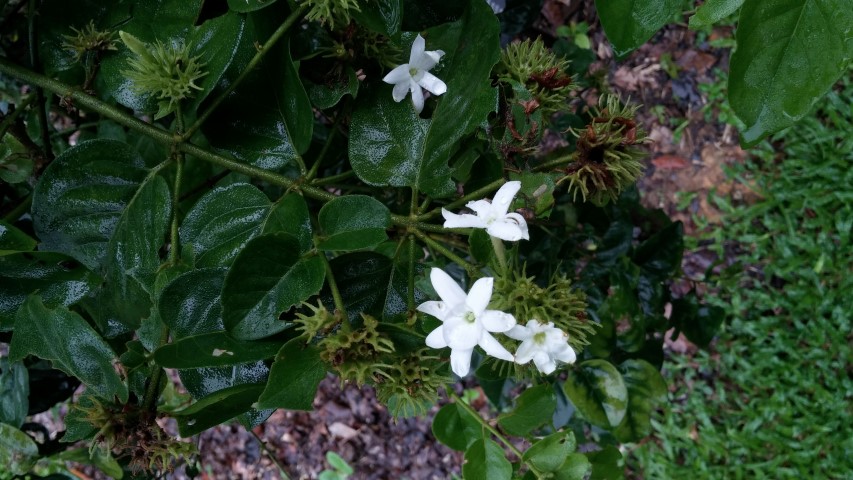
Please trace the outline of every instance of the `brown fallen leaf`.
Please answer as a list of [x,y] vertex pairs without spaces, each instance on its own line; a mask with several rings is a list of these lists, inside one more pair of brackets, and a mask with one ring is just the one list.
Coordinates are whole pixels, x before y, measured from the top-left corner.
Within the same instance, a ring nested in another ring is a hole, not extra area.
[[689,161],[683,157],[678,155],[662,155],[653,159],[652,162],[655,167],[659,169],[670,169],[670,170],[686,168],[690,165]]

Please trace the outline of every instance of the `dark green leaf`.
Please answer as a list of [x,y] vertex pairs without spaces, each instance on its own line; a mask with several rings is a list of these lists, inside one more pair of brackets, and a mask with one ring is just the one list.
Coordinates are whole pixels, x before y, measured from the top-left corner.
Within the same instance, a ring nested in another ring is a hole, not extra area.
[[313,237],[311,219],[305,199],[300,194],[290,193],[281,198],[273,205],[263,229],[263,234],[280,232],[289,233],[298,239],[300,247],[302,253],[306,253],[313,248]]
[[0,462],[8,472],[13,475],[23,475],[28,473],[30,469],[38,459],[38,449],[37,445],[30,436],[15,427],[4,423],[0,423]]
[[111,348],[85,320],[77,314],[61,306],[52,310],[44,306],[40,297],[31,295],[18,311],[16,318],[16,329],[10,346],[9,357],[12,361],[19,360],[30,354],[51,361],[54,367],[80,379],[90,389],[103,398],[111,401],[116,397],[122,402],[128,402],[128,389],[112,366],[117,357]]
[[595,5],[604,30],[613,47],[615,54],[620,57],[624,56],[644,43],[656,32],[676,15],[680,13],[684,3],[680,0],[596,0]]
[[628,391],[620,373],[611,363],[601,359],[586,360],[578,365],[572,371],[564,386],[565,393],[582,415],[592,424],[606,428],[616,427],[620,424],[626,413],[628,397]]
[[430,121],[421,119],[413,109],[409,99],[396,104],[391,98],[391,86],[384,85],[367,98],[360,97],[359,106],[353,114],[350,133],[350,161],[359,178],[372,185],[410,186],[436,197],[448,196],[455,192],[448,163],[459,139],[481,124],[496,107],[496,89],[491,86],[490,79],[491,70],[499,58],[498,22],[485,2],[471,2],[461,20],[434,29],[426,35],[428,50],[442,49],[447,53],[443,67],[434,72],[448,87],[447,93],[441,96]]
[[736,12],[744,2],[744,0],[707,0],[697,9],[695,14],[689,19],[689,27],[692,29],[698,29],[711,26],[717,23]]
[[358,23],[374,32],[390,37],[394,37],[400,30],[401,26],[403,10],[402,0],[378,0],[365,3],[361,5],[361,11],[352,11],[352,16]]
[[853,24],[853,9],[847,0],[746,0],[742,7],[736,36],[737,46],[731,58],[728,91],[730,104],[747,128],[741,134],[743,144],[754,145],[762,138],[789,126],[807,114],[817,99],[824,95],[848,68],[847,64],[853,54],[853,36],[849,27]]
[[555,472],[563,465],[569,454],[573,452],[577,445],[574,434],[570,431],[564,432],[560,431],[550,435],[537,441],[524,452],[523,459],[526,463],[532,465],[538,470],[542,472]]
[[68,306],[78,301],[99,283],[99,278],[76,261],[62,254],[46,252],[24,252],[0,257],[0,330],[10,329],[14,324],[15,313],[24,302],[29,294],[38,292],[47,307],[53,307],[61,305]]
[[231,10],[243,13],[258,10],[273,4],[277,0],[228,0],[228,5]]
[[503,450],[497,443],[487,438],[482,438],[471,445],[466,451],[464,456],[465,462],[462,468],[463,478],[467,480],[480,480],[484,479],[495,480],[510,480],[512,472],[512,467],[510,463],[506,458]]
[[554,480],[584,480],[591,467],[590,462],[585,454],[577,453],[570,453],[565,461],[554,474]]
[[333,107],[338,104],[343,97],[348,94],[353,98],[355,98],[359,89],[359,82],[355,72],[350,67],[346,67],[344,71],[338,75],[330,74],[326,82],[321,84],[315,84],[307,83],[308,93],[310,100],[315,107],[321,109],[327,109]]
[[432,431],[437,440],[451,448],[458,451],[464,451],[476,441],[482,439],[483,435],[483,429],[476,419],[472,418],[470,414],[454,403],[449,403],[442,407],[435,416],[432,423]]
[[318,249],[331,251],[340,250],[355,250],[374,246],[387,239],[386,229],[390,227],[390,212],[386,206],[372,197],[361,195],[347,195],[333,200],[325,204],[319,212],[318,220],[322,234],[318,243]]
[[351,321],[359,321],[361,311],[378,318],[382,313],[386,297],[390,277],[393,266],[391,260],[385,256],[374,252],[357,252],[342,255],[331,260],[330,265],[345,306]]
[[92,465],[98,468],[110,478],[120,480],[123,478],[124,472],[121,466],[113,457],[110,451],[99,446],[90,451],[88,448],[80,448],[63,451],[58,454],[48,457],[52,460],[68,461],[86,465]]
[[[218,17],[205,21],[201,26],[195,27],[190,35],[189,43],[192,48],[192,56],[198,56],[206,75],[194,82],[200,87],[200,91],[195,91],[185,108],[185,112],[195,111],[199,105],[214,89],[237,54],[241,43],[246,32],[246,21],[245,16],[230,12]],[[271,4],[276,0],[265,0],[266,6]],[[241,3],[246,4],[247,0],[236,0]]]
[[622,455],[618,448],[612,445],[608,445],[601,450],[587,453],[586,455],[592,466],[592,474],[589,480],[620,480],[624,479],[624,467],[622,464]]
[[529,434],[535,429],[544,425],[550,421],[556,408],[556,395],[551,384],[542,384],[527,389],[518,397],[515,407],[509,412],[502,415],[497,419],[499,423],[509,434],[517,436],[525,436]]
[[234,339],[225,331],[188,336],[175,342],[162,346],[154,352],[154,359],[158,365],[168,368],[194,368],[227,366],[256,361],[273,357],[280,346],[280,342],[262,341],[249,342]]
[[555,202],[553,194],[556,187],[553,177],[550,174],[526,172],[520,175],[516,174],[510,174],[510,180],[521,180],[522,186],[510,212],[518,208],[523,208],[530,209],[538,217],[548,217],[550,214]]
[[27,415],[29,406],[28,396],[29,392],[29,381],[27,368],[20,362],[11,362],[6,358],[0,358],[0,423],[8,424],[14,427],[21,427]]
[[178,339],[196,334],[209,333],[223,330],[222,311],[220,300],[220,295],[225,279],[226,269],[222,268],[215,269],[201,269],[188,272],[174,279],[162,292],[158,303],[161,320],[170,330],[173,336]]
[[262,338],[281,331],[289,325],[278,318],[282,313],[319,292],[325,277],[325,268],[321,259],[315,256],[301,258],[299,243],[293,236],[283,233],[262,235],[250,241],[237,257],[227,275],[222,294],[223,316],[226,329],[237,338],[244,339]]
[[646,361],[635,359],[624,361],[618,368],[628,389],[628,406],[626,414],[621,423],[614,432],[615,436],[622,442],[632,442],[637,441],[651,434],[651,413],[665,397],[667,392],[666,383],[658,370]]
[[249,410],[264,388],[264,384],[243,384],[220,390],[212,394],[182,410],[173,413],[172,415],[176,418],[180,435],[184,437],[188,437],[202,432],[212,427],[229,420]]
[[718,306],[701,305],[694,291],[672,302],[672,312],[670,321],[677,330],[684,333],[690,341],[701,347],[707,347],[713,339],[726,316],[725,310]]
[[100,402],[91,393],[85,392],[72,406],[69,410],[64,420],[66,428],[66,433],[62,438],[62,442],[71,443],[81,440],[92,438],[97,434],[98,429],[87,420],[85,411],[91,409],[95,406],[95,402]]
[[282,408],[296,410],[311,410],[313,401],[320,381],[326,376],[326,367],[320,357],[320,353],[316,346],[305,346],[301,338],[295,338],[283,346],[276,356],[266,388],[258,401],[258,408]]
[[12,225],[4,221],[0,220],[0,256],[15,252],[32,251],[35,247],[37,242],[28,235]]
[[471,233],[469,237],[470,253],[479,263],[487,265],[494,257],[494,247],[492,243],[491,238],[485,229],[472,229]]
[[671,277],[673,273],[680,269],[682,256],[684,250],[683,235],[683,224],[679,221],[672,223],[646,240],[638,246],[633,255],[633,261],[642,268],[644,274],[657,281],[662,281]]

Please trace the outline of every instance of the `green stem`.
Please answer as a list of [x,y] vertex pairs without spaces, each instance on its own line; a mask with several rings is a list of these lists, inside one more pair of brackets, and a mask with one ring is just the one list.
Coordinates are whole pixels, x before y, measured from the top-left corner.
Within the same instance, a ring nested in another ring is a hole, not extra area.
[[499,265],[501,269],[501,274],[505,275],[507,271],[507,266],[505,245],[501,239],[490,235],[491,242],[497,258]]
[[572,155],[566,155],[568,156],[563,156],[534,167],[534,171],[538,172],[551,170],[558,167],[564,167],[569,165],[572,161]]
[[[42,88],[36,88],[37,106],[37,114],[41,132],[42,142],[42,149],[48,162],[54,158],[51,142],[51,137],[47,115],[45,97],[44,92]],[[35,21],[36,11],[36,0],[29,0],[28,5],[28,29],[29,57],[31,68],[36,72],[39,68],[39,60]]]
[[[516,447],[502,434],[485,420],[476,410],[465,402],[453,391],[448,391],[449,395],[459,407],[466,411],[470,415],[476,419],[482,426],[486,430],[497,438],[517,456],[519,460],[523,460],[523,453]],[[532,473],[538,478],[542,478],[544,477],[543,473],[538,471],[534,466],[527,462],[524,462]]]
[[26,211],[28,211],[32,203],[32,194],[29,194],[23,201],[4,216],[3,220],[7,222],[12,223],[19,219]]
[[[334,275],[327,257],[324,252],[319,252],[319,256],[324,263],[326,274],[326,281],[329,286],[337,312],[343,319],[348,319],[344,302],[335,280]],[[349,322],[347,321],[341,321],[342,328],[348,328]]]
[[[180,201],[180,193],[183,176],[184,153],[180,152],[176,152],[175,157],[176,172],[174,181],[171,220],[169,262],[173,266],[177,265],[179,258],[179,217],[178,213]],[[179,107],[176,113],[176,125],[178,134],[182,133],[184,126],[184,119]]]
[[412,312],[415,308],[415,276],[416,272],[415,265],[415,260],[416,244],[414,236],[408,236],[406,240],[407,241],[408,255],[408,272],[407,306],[409,311]]
[[262,439],[251,429],[246,429],[256,440],[259,444],[265,453],[277,467],[279,470],[283,480],[291,480],[286,471],[272,451],[269,448],[266,442]]
[[292,12],[285,20],[282,24],[267,40],[259,49],[240,74],[232,83],[211,102],[207,108],[187,130],[181,137],[181,141],[187,141],[201,126],[218,106],[252,73],[264,57],[272,48],[275,44],[292,26],[303,14],[309,5],[308,2],[303,2],[302,5]]
[[[157,408],[157,402],[160,394],[159,385],[161,382],[164,371],[162,367],[156,366],[155,370],[145,392],[143,403],[143,409],[152,413],[155,413]],[[169,335],[169,328],[164,325],[161,330],[161,334],[157,344],[158,347],[167,343]]]
[[322,148],[310,170],[306,176],[306,180],[309,182],[315,178],[324,159],[335,137],[342,119],[344,115],[342,113],[337,116]]
[[440,243],[434,240],[416,228],[411,228],[410,232],[422,241],[455,263],[464,268],[470,277],[478,277],[479,273],[476,266],[468,262],[452,252],[452,251]]
[[355,176],[355,172],[351,170],[338,174],[313,180],[310,185],[317,186],[322,186],[336,183],[340,181],[345,180],[354,176]]
[[465,205],[468,201],[482,198],[487,194],[501,187],[507,180],[500,178],[479,189],[467,194],[456,200],[442,207],[435,208],[429,212],[418,216],[416,220],[426,221],[441,214],[441,208],[451,210]]

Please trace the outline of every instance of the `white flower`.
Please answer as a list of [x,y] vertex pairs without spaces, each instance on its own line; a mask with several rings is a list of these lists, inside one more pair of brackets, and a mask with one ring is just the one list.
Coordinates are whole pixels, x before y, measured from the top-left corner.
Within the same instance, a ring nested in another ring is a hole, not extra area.
[[556,361],[573,364],[576,360],[576,354],[567,342],[568,334],[554,326],[552,321],[544,324],[534,319],[528,322],[526,326],[517,325],[505,334],[514,339],[522,341],[516,353],[515,359],[516,363],[525,364],[532,360],[540,372],[550,375],[556,368]]
[[482,278],[476,281],[467,295],[448,274],[438,268],[432,268],[430,276],[432,284],[442,301],[427,301],[418,306],[417,310],[438,318],[443,324],[431,332],[426,339],[426,344],[432,348],[451,347],[451,370],[462,378],[469,372],[472,352],[475,346],[479,345],[489,355],[512,362],[513,356],[488,332],[506,332],[516,325],[516,319],[510,314],[493,310],[486,310],[491,297],[493,286],[493,278]]
[[425,40],[418,34],[412,45],[409,62],[396,67],[383,78],[384,82],[394,85],[392,96],[395,101],[399,102],[406,97],[407,93],[411,91],[413,104],[418,114],[422,111],[424,104],[424,98],[421,87],[436,95],[441,95],[447,91],[446,84],[428,71],[436,65],[445,53],[441,50],[431,51],[425,51]]
[[521,187],[521,181],[511,181],[504,184],[496,193],[493,201],[479,200],[470,202],[465,206],[477,214],[454,214],[442,208],[442,214],[445,219],[444,228],[485,228],[489,235],[508,241],[517,241],[521,239],[530,240],[526,220],[519,214],[514,212],[508,213],[509,207],[514,197]]

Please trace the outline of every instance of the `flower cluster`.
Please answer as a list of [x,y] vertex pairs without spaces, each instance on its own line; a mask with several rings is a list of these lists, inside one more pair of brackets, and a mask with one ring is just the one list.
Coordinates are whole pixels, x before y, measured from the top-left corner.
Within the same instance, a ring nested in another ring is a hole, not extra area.
[[424,105],[424,96],[422,88],[437,96],[447,92],[447,85],[428,71],[438,64],[445,52],[441,50],[431,51],[425,51],[425,40],[419,33],[413,43],[411,49],[409,63],[397,66],[383,78],[384,82],[394,85],[392,93],[393,99],[397,102],[402,101],[410,91],[412,95],[412,102],[417,113],[422,112]]
[[[526,364],[532,360],[541,373],[550,374],[556,370],[557,362],[572,363],[576,360],[576,354],[568,342],[568,334],[550,322],[544,323],[537,319],[529,319],[526,326],[519,325],[514,315],[501,311],[488,309],[494,286],[494,278],[489,277],[477,279],[467,294],[460,287],[448,274],[434,267],[430,274],[431,283],[441,300],[424,302],[416,309],[443,322],[426,337],[426,345],[433,348],[451,348],[450,360],[452,371],[461,377],[468,374],[474,347],[479,346],[489,355],[503,360]],[[442,209],[446,228],[483,228],[495,239],[513,241],[530,238],[525,219],[520,214],[509,211],[513,198],[521,188],[521,182],[511,181],[503,185],[497,192],[493,201],[479,200],[466,204],[475,214],[455,214]],[[521,342],[515,354],[511,354],[492,334],[501,333]]]

